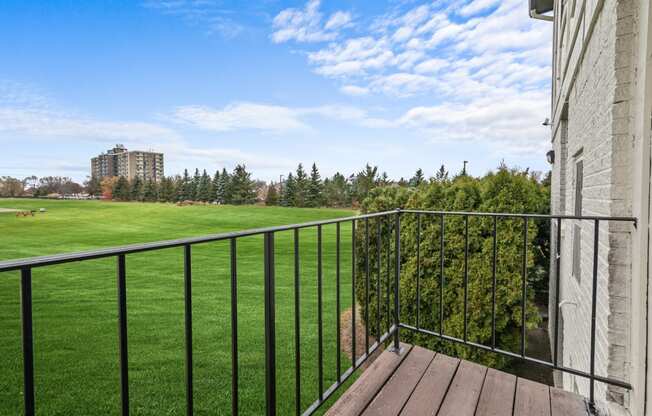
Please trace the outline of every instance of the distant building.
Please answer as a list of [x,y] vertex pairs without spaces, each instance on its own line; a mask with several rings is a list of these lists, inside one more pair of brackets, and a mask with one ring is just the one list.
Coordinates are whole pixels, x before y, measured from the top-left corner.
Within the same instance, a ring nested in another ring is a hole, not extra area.
[[161,153],[141,151],[130,151],[122,145],[118,144],[113,148],[91,159],[91,175],[95,178],[100,178],[118,176],[122,176],[130,180],[139,177],[144,180],[150,180],[159,181],[164,175],[164,155]]

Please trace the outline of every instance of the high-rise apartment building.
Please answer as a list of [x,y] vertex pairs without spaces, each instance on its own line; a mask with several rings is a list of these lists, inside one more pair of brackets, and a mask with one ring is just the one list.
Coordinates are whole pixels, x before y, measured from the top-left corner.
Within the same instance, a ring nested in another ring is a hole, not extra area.
[[122,176],[130,180],[138,177],[144,180],[150,180],[159,181],[164,175],[164,157],[162,153],[139,151],[130,151],[122,145],[118,144],[113,148],[91,159],[91,175],[95,178],[100,178],[116,176]]

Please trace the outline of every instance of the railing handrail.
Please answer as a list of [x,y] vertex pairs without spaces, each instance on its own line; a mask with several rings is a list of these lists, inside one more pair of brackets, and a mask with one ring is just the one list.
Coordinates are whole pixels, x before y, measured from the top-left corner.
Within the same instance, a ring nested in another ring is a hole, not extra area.
[[[596,353],[599,233],[601,221],[628,222],[636,226],[636,218],[621,217],[413,210],[400,209],[309,222],[108,248],[80,252],[19,259],[0,262],[0,272],[21,270],[21,312],[23,355],[24,403],[25,415],[33,416],[35,412],[32,298],[32,268],[65,263],[112,257],[117,259],[119,352],[122,415],[127,416],[129,412],[126,269],[125,256],[129,254],[178,247],[184,247],[184,286],[186,415],[193,416],[192,280],[191,247],[197,244],[229,240],[231,267],[231,306],[232,412],[237,415],[239,402],[238,385],[237,259],[236,240],[241,237],[264,236],[265,364],[266,415],[276,416],[276,345],[274,236],[276,232],[294,231],[295,314],[296,415],[312,415],[382,344],[391,342],[394,351],[400,351],[400,330],[411,331],[489,351],[589,379],[590,384],[589,405],[595,405],[595,381],[630,389],[630,383],[596,374]],[[590,365],[588,372],[567,367],[557,361],[559,313],[555,312],[554,357],[550,362],[526,355],[526,330],[528,221],[537,219],[553,221],[556,225],[555,268],[555,305],[559,300],[562,220],[587,220],[593,222],[593,264],[592,271]],[[419,308],[416,315],[416,327],[400,322],[400,284],[402,259],[401,214],[416,214],[417,280],[417,305],[420,305],[420,264],[421,214],[440,218],[439,329],[435,331],[421,327]],[[523,219],[521,291],[520,353],[507,351],[496,345],[496,263],[497,221],[501,219]],[[300,338],[300,290],[299,229],[317,228],[317,249],[318,369],[319,397],[302,412]],[[493,219],[492,318],[492,346],[468,340],[468,293],[469,217],[484,217]],[[464,337],[460,338],[446,334],[444,327],[444,306],[443,289],[445,285],[445,216],[461,216],[464,220]],[[329,387],[325,386],[322,293],[323,268],[322,249],[322,226],[335,224],[336,245],[337,351],[337,380]],[[344,371],[341,367],[340,310],[340,235],[341,223],[351,222],[351,352],[351,367]],[[366,325],[363,356],[356,355],[356,275],[359,271],[364,281],[364,299],[362,306]],[[381,334],[381,284],[382,238],[380,221],[385,218],[387,226],[386,332]],[[377,341],[371,346],[369,322],[371,273],[376,273]],[[377,218],[377,248],[376,271],[370,261],[370,218]],[[356,262],[356,222],[363,225],[363,250],[364,264],[361,271]],[[390,305],[390,291],[393,291],[393,309]]]
[[389,215],[397,212],[419,214],[444,215],[478,216],[508,218],[566,219],[573,220],[589,220],[631,222],[636,226],[638,220],[634,217],[561,215],[476,212],[452,211],[437,211],[406,209],[391,210],[331,219],[277,226],[257,228],[253,229],[177,239],[134,244],[76,252],[31,257],[0,261],[0,272],[15,271],[27,267],[34,268],[78,261],[96,259],[176,247],[220,241],[249,236],[262,235],[271,232],[279,232],[345,222]]

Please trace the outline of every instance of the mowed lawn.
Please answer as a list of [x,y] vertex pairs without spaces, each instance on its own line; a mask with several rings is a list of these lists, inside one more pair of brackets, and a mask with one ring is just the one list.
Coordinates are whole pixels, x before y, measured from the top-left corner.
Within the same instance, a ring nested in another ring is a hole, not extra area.
[[[38,415],[72,415],[119,414],[120,396],[117,313],[116,258],[110,258],[33,269],[33,295],[36,405]],[[325,209],[298,209],[274,207],[191,206],[182,207],[166,204],[0,199],[0,208],[47,209],[47,213],[18,219],[13,212],[0,213],[0,260],[194,236],[355,215],[353,211]],[[183,248],[127,255],[128,334],[130,391],[132,415],[179,415],[185,413]],[[195,414],[230,414],[231,390],[231,358],[229,245],[227,241],[197,245],[192,248]],[[262,415],[264,404],[263,237],[256,236],[238,239],[238,285],[240,402],[241,414]],[[294,300],[293,231],[276,234],[276,315],[278,414],[294,414]],[[0,273],[0,415],[22,415],[22,369],[19,276],[18,272]],[[301,265],[301,312],[302,402],[304,409],[317,398],[317,305],[316,228],[300,231]],[[323,228],[323,290],[325,387],[335,381],[336,334],[335,225]],[[351,306],[350,223],[342,224],[342,310]],[[343,369],[350,364],[343,353]]]

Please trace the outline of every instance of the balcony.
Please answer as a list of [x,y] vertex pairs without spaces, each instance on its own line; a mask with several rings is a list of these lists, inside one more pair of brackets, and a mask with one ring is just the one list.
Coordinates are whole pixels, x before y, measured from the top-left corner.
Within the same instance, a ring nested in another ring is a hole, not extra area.
[[[328,415],[415,414],[462,415],[468,414],[571,415],[592,414],[596,405],[596,385],[632,389],[628,381],[611,378],[597,371],[598,315],[600,228],[613,223],[635,226],[634,218],[397,210],[337,219],[73,253],[0,262],[0,273],[20,271],[24,415],[46,412],[48,403],[38,403],[35,380],[32,281],[32,271],[55,265],[105,259],[115,259],[117,290],[117,363],[121,414],[128,415],[137,405],[130,394],[127,294],[127,256],[176,248],[182,250],[183,276],[185,390],[186,414],[194,414],[195,388],[193,334],[193,246],[219,241],[228,243],[230,264],[230,409],[217,409],[224,414],[285,414],[310,415],[325,409]],[[559,305],[559,268],[564,256],[559,250],[564,222],[583,222],[591,225],[593,236],[591,301],[585,321],[590,330],[588,340],[588,367],[574,366],[559,361],[559,314],[551,315],[551,356],[547,358],[528,349],[526,317],[532,309],[528,302],[532,289],[528,283],[528,225],[535,221],[549,223],[554,244],[551,304]],[[264,313],[264,405],[259,409],[243,411],[241,390],[251,388],[251,382],[240,380],[240,343],[249,342],[240,338],[238,307],[238,241],[251,237],[263,238],[260,245],[262,251],[260,283]],[[317,321],[316,329],[317,355],[305,357],[300,353],[303,340],[301,298],[300,236],[307,231],[316,232],[315,281]],[[501,290],[499,286],[504,243],[518,259],[519,286],[508,288],[519,295],[516,321],[518,322],[516,348],[502,347],[497,331]],[[482,223],[481,243],[491,254],[481,260],[492,265],[486,279],[485,337],[473,337],[470,299],[477,290],[470,282],[470,221]],[[435,339],[439,346],[456,345],[523,365],[517,376],[419,346]],[[586,381],[589,388],[586,398],[532,381],[536,368],[569,374]],[[276,281],[279,247],[293,259],[294,296],[277,300],[278,287]],[[341,319],[344,273],[350,273],[351,307],[350,344],[345,346]],[[326,282],[334,287],[337,316],[335,327],[325,331],[323,287]],[[334,236],[334,280],[324,282],[324,229]],[[455,297],[445,296],[444,289],[453,284],[453,276],[446,276],[444,265],[454,253],[459,258]],[[408,265],[415,272],[414,301],[403,298],[402,284],[408,277]],[[294,326],[294,340],[277,340],[278,326]],[[507,223],[522,234],[505,243],[500,226]],[[439,233],[435,242],[421,239],[424,223]],[[301,396],[307,382],[316,387],[316,394],[307,405]],[[449,327],[445,318],[455,309],[461,317],[458,327]],[[301,371],[306,362],[314,363],[316,370],[308,381]],[[294,373],[294,383],[280,383],[277,371]],[[425,244],[439,248],[438,261],[425,255]],[[295,403],[279,402],[280,391],[294,393]],[[422,304],[437,297],[436,310],[423,311]],[[461,233],[450,236],[445,225],[456,222]],[[326,346],[335,346],[333,359],[324,359]],[[351,270],[342,269],[343,258],[351,259]],[[342,244],[345,226],[351,246]],[[293,362],[294,366],[279,368],[279,362]],[[357,332],[359,320],[365,324],[362,335]],[[278,313],[279,309],[295,311],[290,316]],[[436,285],[437,292],[425,286],[426,281]],[[276,244],[281,237],[292,245]],[[436,325],[425,325],[428,319]]]

